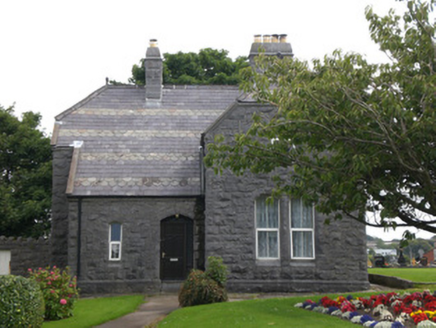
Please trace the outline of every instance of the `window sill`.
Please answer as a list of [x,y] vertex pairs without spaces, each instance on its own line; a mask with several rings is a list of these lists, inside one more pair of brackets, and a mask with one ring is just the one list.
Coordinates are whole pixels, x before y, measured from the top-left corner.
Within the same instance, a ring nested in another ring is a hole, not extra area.
[[259,266],[275,266],[280,267],[281,265],[281,263],[280,259],[256,259],[256,265]]
[[290,263],[288,264],[292,267],[315,267],[315,259],[291,259]]

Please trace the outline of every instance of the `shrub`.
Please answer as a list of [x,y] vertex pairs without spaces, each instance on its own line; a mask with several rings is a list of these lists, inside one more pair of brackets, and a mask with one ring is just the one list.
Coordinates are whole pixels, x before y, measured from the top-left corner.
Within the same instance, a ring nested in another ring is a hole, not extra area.
[[193,269],[188,277],[184,282],[179,293],[179,304],[183,307],[204,304],[209,304],[219,302],[223,302],[228,300],[227,293],[224,287],[219,285],[216,281],[208,277],[206,273],[200,270]]
[[0,276],[0,327],[30,327],[35,328],[42,327],[44,319],[44,301],[42,293],[37,283],[29,279],[19,276],[8,275],[4,276]]
[[45,269],[40,268],[36,270],[29,269],[30,278],[37,282],[43,294],[45,305],[45,320],[57,320],[66,318],[73,315],[74,304],[78,297],[78,291],[76,287],[76,277],[72,278],[69,273],[69,267],[62,271],[54,265],[52,268],[48,267]]
[[223,264],[223,260],[221,257],[209,256],[207,260],[207,268],[205,272],[207,276],[217,282],[220,286],[225,287],[227,280],[227,266]]

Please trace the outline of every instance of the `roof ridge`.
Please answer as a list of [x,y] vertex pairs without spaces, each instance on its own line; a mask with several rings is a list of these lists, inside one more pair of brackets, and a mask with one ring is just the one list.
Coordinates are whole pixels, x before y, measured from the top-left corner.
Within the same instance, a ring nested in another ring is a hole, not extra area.
[[80,101],[71,107],[62,112],[56,116],[55,115],[55,120],[58,121],[72,112],[81,107],[87,102],[94,98],[100,94],[104,91],[112,87],[113,86],[107,85],[103,85],[105,86],[101,87]]
[[239,89],[239,85],[180,85],[170,84],[167,84],[163,85],[164,90],[165,89],[224,89],[222,90],[228,89],[230,90]]

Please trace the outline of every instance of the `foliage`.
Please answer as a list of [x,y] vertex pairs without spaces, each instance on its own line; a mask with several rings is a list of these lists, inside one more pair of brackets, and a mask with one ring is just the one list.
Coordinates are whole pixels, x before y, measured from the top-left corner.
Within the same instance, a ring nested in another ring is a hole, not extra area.
[[213,279],[209,278],[207,274],[203,271],[194,269],[190,273],[188,277],[184,282],[179,293],[179,303],[181,307],[193,306],[195,305],[208,304],[220,302],[224,302],[228,300],[226,289]]
[[74,305],[78,297],[78,291],[76,287],[76,277],[72,278],[69,273],[69,267],[62,271],[54,265],[52,268],[48,267],[44,269],[40,268],[36,270],[28,269],[30,278],[38,283],[43,294],[45,302],[45,320],[57,320],[66,318],[72,316],[73,314]]
[[224,287],[225,287],[227,280],[227,266],[223,263],[223,259],[220,257],[213,256],[209,256],[207,260],[207,268],[205,272],[206,276],[213,280],[217,282],[219,286]]
[[[247,67],[248,63],[246,57],[239,57],[234,61],[228,57],[228,51],[224,50],[217,50],[209,48],[205,48],[200,50],[198,54],[193,52],[187,53],[179,52],[175,54],[164,53],[163,68],[163,84],[179,84],[183,85],[200,84],[231,85],[235,85],[239,83],[239,71],[243,68]],[[145,62],[142,58],[139,65],[135,64],[132,68],[132,76],[128,81],[140,85],[145,85]]]
[[126,295],[124,296],[97,298],[79,299],[75,305],[73,312],[73,317],[57,321],[46,322],[43,324],[43,328],[75,328],[79,327],[84,328],[89,328],[94,327],[128,314],[135,311],[139,305],[143,303],[144,297],[143,295]]
[[[436,48],[434,43],[435,25],[428,17],[435,1],[421,3],[417,0],[407,2],[408,9],[402,19],[392,11],[385,17],[379,17],[369,7],[366,12],[372,38],[391,59],[388,64],[372,64],[359,54],[345,54],[337,51],[321,60],[314,60],[310,63],[296,59],[280,59],[269,56],[258,56],[258,70],[244,69],[242,87],[259,101],[273,105],[277,108],[275,115],[268,117],[258,114],[253,117],[253,123],[246,133],[241,133],[230,139],[216,136],[215,144],[209,144],[206,163],[220,171],[227,168],[238,174],[248,171],[255,173],[273,173],[287,170],[287,174],[275,174],[276,192],[303,198],[307,204],[316,203],[316,210],[338,220],[344,214],[368,225],[387,228],[414,227],[436,233],[436,191],[436,113],[434,105],[436,101]],[[409,231],[403,237],[414,237]]]
[[428,241],[424,239],[418,238],[414,240],[408,241],[407,246],[403,248],[403,253],[408,255],[414,258],[420,256],[419,251],[420,250],[421,250],[425,253],[426,253],[433,248],[433,245]]
[[41,327],[44,320],[44,301],[42,293],[37,283],[29,279],[19,276],[5,275],[7,276],[0,276],[0,327],[29,327],[36,328]]
[[50,139],[37,129],[42,115],[30,112],[24,113],[21,120],[14,116],[13,107],[6,108],[0,107],[0,169],[2,173],[0,177],[0,235],[11,236],[37,237],[48,234],[50,226],[51,190],[52,173]]

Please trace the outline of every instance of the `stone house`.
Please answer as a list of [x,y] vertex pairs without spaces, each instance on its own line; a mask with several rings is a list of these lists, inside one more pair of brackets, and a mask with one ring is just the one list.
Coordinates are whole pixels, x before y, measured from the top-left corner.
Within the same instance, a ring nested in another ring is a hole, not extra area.
[[[162,57],[153,39],[146,53],[146,87],[105,85],[72,107],[57,116],[52,139],[53,150],[52,263],[61,266],[68,265],[77,276],[80,288],[87,293],[159,291],[172,283],[180,283],[192,268],[204,268],[206,257],[213,255],[222,257],[229,270],[228,288],[233,291],[337,291],[360,290],[368,287],[366,264],[366,238],[364,226],[347,219],[324,226],[324,217],[296,199],[283,197],[270,204],[265,201],[274,186],[268,175],[245,175],[239,178],[228,172],[216,177],[212,169],[202,166],[207,146],[217,133],[229,136],[248,127],[253,113],[259,111],[274,111],[272,107],[259,104],[244,95],[234,86],[162,86]],[[254,39],[249,58],[254,58],[260,46],[270,55],[292,56],[291,46],[282,35],[274,38]]]

